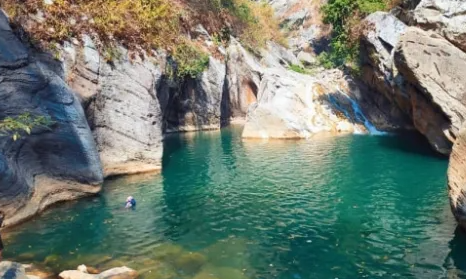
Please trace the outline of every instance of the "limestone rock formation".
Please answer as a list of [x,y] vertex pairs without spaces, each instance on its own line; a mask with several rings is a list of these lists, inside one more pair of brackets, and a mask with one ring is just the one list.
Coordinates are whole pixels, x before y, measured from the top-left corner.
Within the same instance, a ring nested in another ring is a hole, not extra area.
[[367,128],[372,129],[368,120],[354,99],[351,98],[348,85],[342,76],[338,76],[338,72],[327,72],[317,76],[304,75],[277,68],[272,68],[265,71],[258,93],[258,101],[250,107],[242,138],[293,139],[310,137],[315,134],[324,132],[333,133],[342,133],[367,132]]
[[227,93],[222,101],[222,108],[225,119],[245,118],[249,105],[257,101],[257,95],[262,73],[262,66],[255,60],[253,56],[244,49],[239,42],[232,38],[230,45],[227,50],[227,63],[226,76],[227,74],[226,87]]
[[152,171],[157,171],[161,169],[162,148],[162,113],[156,91],[162,75],[161,69],[150,59],[143,60],[139,58],[129,61],[126,49],[120,48],[121,58],[112,64],[104,63],[100,65],[98,82],[100,90],[95,93],[87,108],[87,115],[100,155],[105,176],[138,173]]
[[19,222],[42,210],[51,204],[59,201],[68,200],[98,192],[103,179],[98,153],[83,110],[79,101],[63,80],[46,64],[35,59],[15,36],[9,26],[7,18],[0,13],[0,119],[17,116],[26,113],[38,117],[46,117],[53,121],[50,127],[38,127],[31,131],[31,135],[14,141],[10,135],[3,135],[0,139],[0,210],[6,213],[5,225],[11,225]]
[[466,159],[465,155],[466,153],[466,127],[463,127],[460,131],[458,135],[451,154],[448,171],[448,185],[450,204],[453,213],[460,226],[466,229]]
[[451,144],[463,120],[466,112],[465,101],[463,96],[466,88],[466,80],[461,73],[466,66],[466,57],[464,53],[442,37],[432,32],[427,32],[415,27],[407,27],[392,15],[380,12],[370,15],[366,20],[367,28],[362,40],[363,66],[363,80],[373,89],[379,92],[380,96],[373,96],[379,104],[388,101],[392,109],[392,115],[404,116],[410,118],[415,128],[427,137],[432,146],[441,153],[448,154],[451,149]]
[[429,30],[433,30],[437,32],[456,46],[466,52],[466,2],[457,0],[422,0],[416,8],[414,14],[415,23],[424,29]]
[[466,67],[466,54],[437,34],[430,33],[417,28],[408,28],[406,32],[401,36],[400,41],[395,53],[395,63],[398,70],[409,84],[407,91],[411,99],[413,121],[416,128],[425,135],[434,147],[439,151],[446,154],[450,151],[451,144],[459,130],[466,115],[466,76],[462,73]]
[[164,112],[165,132],[187,132],[191,131],[220,129],[222,117],[222,100],[225,89],[226,67],[224,62],[210,56],[208,68],[197,78],[187,78],[181,84],[165,81],[165,83],[159,91],[158,97],[162,104],[162,108]]
[[393,57],[395,49],[400,37],[406,30],[406,25],[391,14],[382,12],[376,12],[367,17],[365,23],[366,27],[364,35],[361,41],[361,59],[362,57],[361,75],[362,79],[369,87],[372,91],[368,95],[381,110],[385,111],[391,120],[390,123],[386,129],[405,129],[410,128],[408,124],[410,121],[410,103],[409,98],[398,85],[403,82],[403,77],[399,75],[394,67]]

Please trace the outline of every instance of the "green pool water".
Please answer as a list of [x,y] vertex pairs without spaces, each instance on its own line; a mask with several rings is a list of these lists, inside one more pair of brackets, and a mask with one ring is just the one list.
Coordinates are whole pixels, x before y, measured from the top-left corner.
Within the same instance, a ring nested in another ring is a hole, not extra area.
[[[227,129],[222,131],[170,136],[165,139],[164,169],[161,175],[147,175],[113,179],[105,183],[105,190],[100,196],[60,205],[7,234],[5,258],[36,263],[57,272],[84,264],[102,269],[125,264],[139,270],[142,278],[164,279],[175,278],[220,279],[266,278],[293,279],[332,278],[466,278],[466,237],[457,230],[449,209],[446,187],[447,159],[435,156],[419,138],[412,136],[363,136],[321,137],[306,141],[242,142],[239,129]],[[125,197],[132,194],[138,201],[136,210],[123,210]]]

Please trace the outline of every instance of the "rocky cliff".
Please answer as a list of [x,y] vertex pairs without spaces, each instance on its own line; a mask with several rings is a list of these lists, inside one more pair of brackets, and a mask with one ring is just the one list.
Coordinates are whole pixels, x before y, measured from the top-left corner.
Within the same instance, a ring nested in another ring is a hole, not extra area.
[[441,153],[449,155],[453,143],[466,114],[466,102],[464,95],[466,84],[466,79],[461,72],[466,66],[466,57],[462,47],[463,43],[461,39],[465,33],[464,27],[463,4],[457,1],[421,1],[417,7],[412,11],[412,19],[409,23],[414,26],[408,26],[392,14],[380,12],[370,15],[364,23],[367,27],[363,33],[361,43],[361,52],[363,64],[362,71],[362,79],[373,89],[379,92],[393,104],[393,108],[410,119],[417,130],[425,135],[434,148]]
[[31,131],[31,135],[19,140],[3,135],[0,141],[0,210],[7,214],[6,225],[12,225],[42,210],[49,205],[58,201],[73,199],[98,192],[103,179],[99,156],[82,107],[77,97],[58,74],[32,50],[25,47],[14,35],[5,16],[0,13],[0,118],[13,117],[24,112],[52,119],[54,124],[49,128],[39,127]]
[[[289,67],[302,64],[296,54],[274,43],[268,43],[266,48],[252,55],[233,36],[226,47],[216,46],[203,73],[195,77],[174,78],[167,70],[174,65],[171,57],[162,51],[154,51],[149,55],[143,51],[135,53],[121,46],[117,48],[118,59],[109,60],[100,52],[95,40],[86,35],[57,45],[51,53],[37,50],[12,31],[6,16],[2,13],[0,17],[0,119],[28,113],[37,117],[44,116],[54,124],[49,127],[36,127],[30,134],[15,140],[9,135],[3,135],[0,142],[0,210],[7,214],[6,225],[13,225],[35,214],[55,202],[72,199],[98,192],[105,177],[151,171],[160,171],[163,151],[163,133],[216,129],[233,122],[246,122],[244,138],[304,138],[319,132],[367,132],[369,119],[382,119],[386,123],[390,122],[386,115],[378,110],[365,114],[359,105],[369,107],[355,82],[340,71],[327,71],[316,76],[296,73]],[[212,48],[212,36],[201,26],[197,26],[190,37],[206,48]]]
[[[290,49],[269,41],[263,49],[247,50],[233,35],[223,43],[214,43],[214,37],[200,24],[188,30],[189,38],[210,53],[204,72],[193,76],[174,76],[171,71],[178,66],[170,54],[159,49],[148,51],[117,47],[118,57],[112,60],[102,54],[97,37],[84,34],[56,46],[52,54],[34,48],[12,31],[6,16],[0,16],[0,119],[25,113],[47,117],[53,124],[48,127],[37,127],[28,135],[16,140],[7,135],[0,139],[0,210],[7,214],[7,225],[15,224],[42,210],[52,203],[99,192],[104,177],[160,170],[163,151],[163,137],[165,133],[218,129],[231,123],[244,122],[243,138],[310,138],[317,133],[371,133],[414,128],[425,135],[434,148],[444,154],[449,154],[452,144],[459,135],[466,111],[465,102],[466,80],[460,71],[466,68],[466,56],[464,52],[464,5],[455,1],[421,1],[418,6],[407,0],[391,13],[380,12],[370,15],[363,24],[364,30],[361,40],[362,70],[361,81],[342,70],[327,70],[317,65],[316,55],[326,50],[331,28],[322,22],[322,16],[318,12],[325,1],[290,0],[286,1],[270,0],[287,31]],[[459,199],[452,198],[452,207],[456,209]],[[460,183],[453,182],[452,190],[459,188]]]
[[466,229],[464,204],[465,180],[466,171],[464,167],[464,146],[465,134],[462,128],[466,114],[466,79],[463,73],[466,68],[465,38],[466,32],[466,18],[465,14],[466,2],[453,0],[424,0],[420,1],[404,1],[404,5],[389,13],[378,12],[367,17],[364,23],[365,27],[361,37],[362,79],[369,87],[391,103],[396,113],[409,118],[416,129],[425,136],[437,151],[446,155],[451,154],[448,174],[449,186],[449,194],[452,211],[461,226]]

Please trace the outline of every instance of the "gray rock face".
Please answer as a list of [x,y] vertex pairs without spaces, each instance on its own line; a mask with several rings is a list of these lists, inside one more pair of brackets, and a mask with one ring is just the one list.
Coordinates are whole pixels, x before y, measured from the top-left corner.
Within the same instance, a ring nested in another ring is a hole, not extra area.
[[221,107],[223,95],[225,91],[226,68],[225,63],[216,59],[211,57],[209,61],[209,66],[198,78],[194,79],[188,78],[181,84],[165,84],[159,94],[159,99],[162,100],[168,96],[167,101],[162,101],[164,114],[165,128],[165,132],[184,132],[202,130],[220,129],[222,116],[222,111]]
[[466,2],[459,0],[422,0],[416,8],[414,12],[414,17],[416,24],[427,30],[433,30],[437,32],[459,48],[466,52]]
[[121,48],[122,58],[112,65],[105,63],[100,65],[99,85],[100,89],[91,100],[87,110],[88,117],[102,162],[105,176],[139,173],[151,171],[157,171],[161,169],[162,147],[162,112],[157,97],[157,87],[161,77],[161,69],[152,62],[139,60],[131,61],[127,60],[128,55]]
[[[379,132],[371,124],[369,119],[358,104],[356,98],[361,92],[354,88],[353,84],[339,70],[331,71],[324,71],[315,76],[299,74],[283,68],[270,68],[264,70],[264,74],[259,87],[257,102],[251,105],[248,112],[245,126],[242,134],[243,138],[286,139],[308,138],[320,133],[328,133],[333,134],[358,132],[363,133],[368,132],[375,133]],[[372,107],[372,112],[379,115],[381,113]]]
[[388,123],[381,123],[377,126],[385,130],[409,128],[411,109],[409,98],[402,87],[403,77],[398,74],[395,68],[393,58],[395,49],[400,37],[405,31],[407,26],[391,14],[382,12],[377,12],[367,17],[365,23],[367,27],[361,41],[362,79],[371,89],[377,91],[370,94],[366,94],[368,98],[372,99],[375,105],[392,120]]
[[[100,74],[100,66],[102,63],[102,59],[92,40],[89,36],[85,35],[83,38],[83,47],[77,48],[71,44],[63,50],[68,53],[67,57],[71,60],[67,63],[71,66],[67,69],[68,82],[70,86],[77,93],[81,100],[85,103],[97,93],[98,89]],[[65,69],[67,64],[65,63]]]
[[62,79],[46,65],[35,60],[9,29],[7,19],[0,14],[0,119],[17,116],[25,113],[50,118],[55,123],[48,129],[39,126],[28,136],[15,141],[8,135],[0,138],[0,210],[6,213],[5,225],[15,224],[42,210],[52,203],[64,200],[68,200],[98,192],[103,178],[98,154],[81,105],[73,93]]
[[466,113],[464,94],[466,86],[466,81],[461,72],[466,66],[466,58],[464,53],[442,37],[433,32],[429,33],[415,27],[407,27],[393,16],[385,13],[376,13],[369,16],[366,20],[368,27],[361,44],[364,57],[363,79],[369,86],[382,94],[389,102],[391,106],[410,118],[415,128],[427,137],[432,146],[441,153],[448,154],[451,149],[451,144],[457,133]]
[[413,109],[413,119],[415,127],[428,138],[430,142],[439,152],[448,154],[451,148],[451,143],[456,136],[466,116],[466,76],[462,73],[466,67],[466,54],[438,35],[415,28],[408,28],[406,32],[401,36],[400,41],[395,53],[395,63],[397,68],[409,84],[408,92],[410,96]]
[[262,66],[256,61],[254,57],[245,50],[236,40],[232,38],[231,43],[227,50],[228,55],[226,75],[227,75],[226,85],[228,94],[226,94],[222,105],[225,119],[245,118],[249,105],[257,101],[257,95],[262,73]]
[[281,28],[286,31],[289,45],[293,52],[297,53],[303,50],[312,53],[318,54],[327,48],[331,31],[331,27],[323,23],[322,19],[322,15],[320,11],[323,5],[327,3],[327,0],[319,0],[315,1],[303,0],[268,0],[269,4],[274,8],[276,15],[280,21]]

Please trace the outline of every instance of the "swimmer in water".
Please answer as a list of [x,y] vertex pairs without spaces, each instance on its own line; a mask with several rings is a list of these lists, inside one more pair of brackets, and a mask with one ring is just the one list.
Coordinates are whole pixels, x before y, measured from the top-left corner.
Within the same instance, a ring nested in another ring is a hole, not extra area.
[[126,203],[125,208],[135,208],[136,206],[136,200],[131,196],[130,196],[126,199]]

